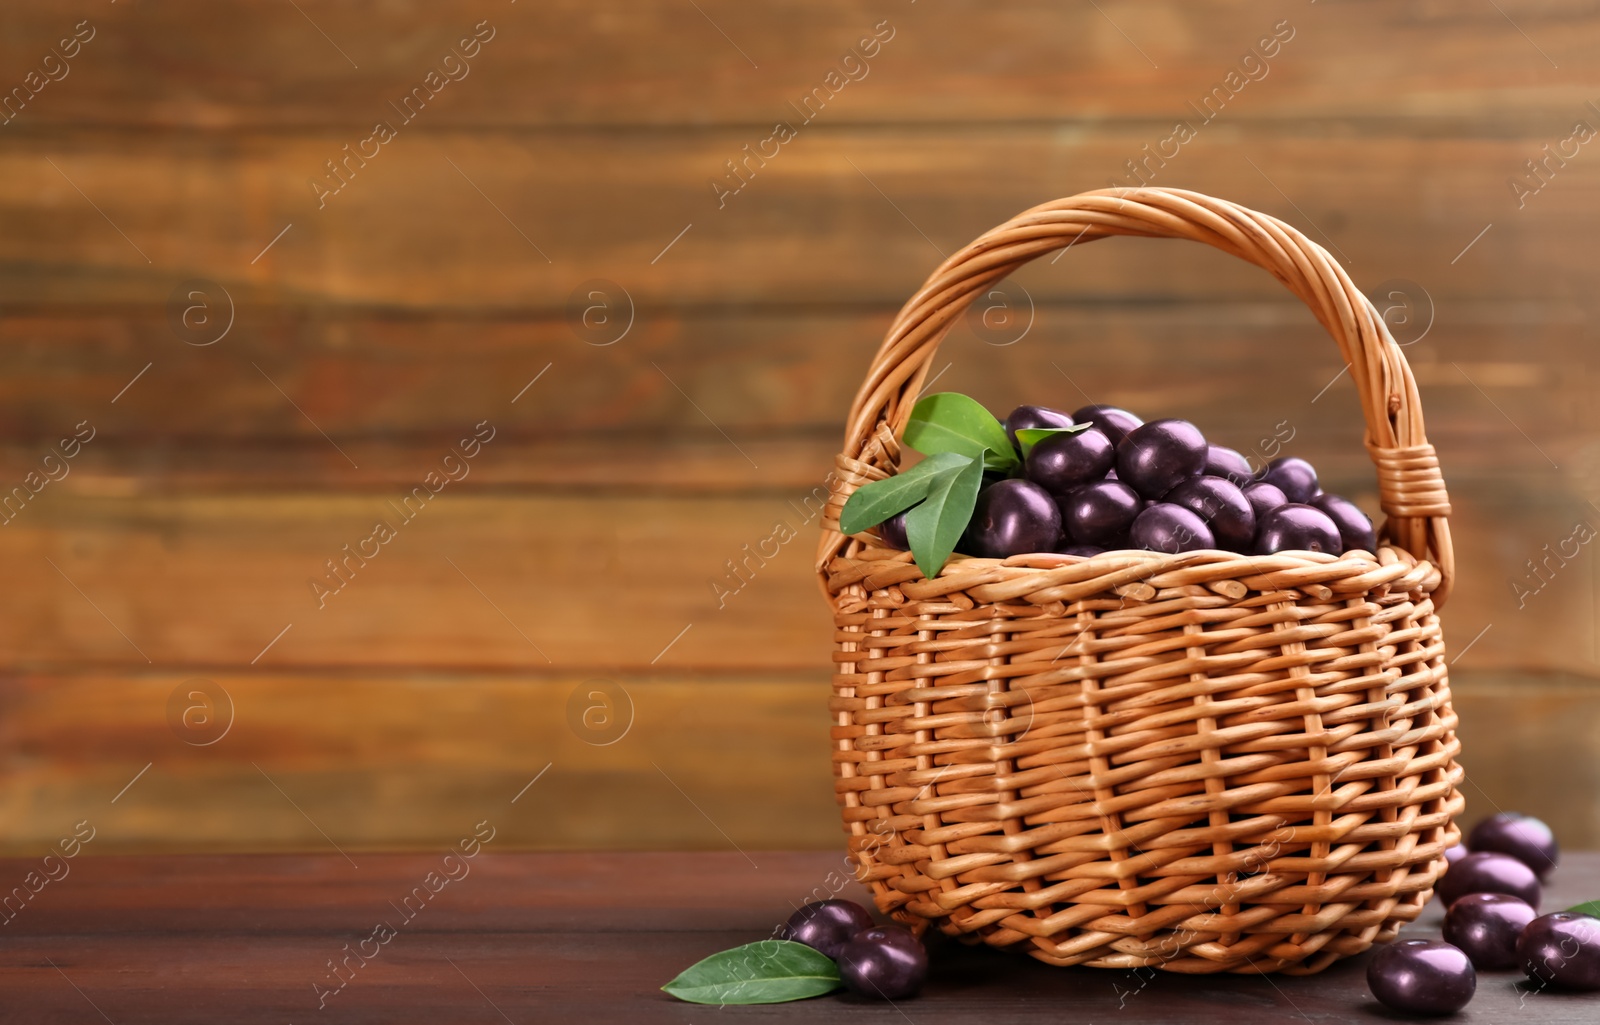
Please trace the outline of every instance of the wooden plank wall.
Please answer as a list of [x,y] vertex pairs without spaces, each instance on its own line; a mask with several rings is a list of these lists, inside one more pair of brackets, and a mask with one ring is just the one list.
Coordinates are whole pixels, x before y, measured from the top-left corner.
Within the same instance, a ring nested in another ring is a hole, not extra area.
[[[494,812],[504,843],[531,848],[833,846],[838,840],[826,757],[827,617],[811,578],[812,533],[803,499],[827,473],[849,399],[890,316],[941,257],[1020,208],[1117,180],[1186,120],[1194,136],[1146,179],[1216,193],[1284,217],[1327,245],[1387,309],[1413,363],[1456,504],[1461,584],[1447,611],[1474,817],[1501,805],[1544,813],[1573,847],[1600,843],[1596,555],[1588,545],[1530,571],[1600,513],[1593,239],[1600,222],[1599,20],[1590,4],[1101,2],[545,0],[541,3],[204,0],[67,5],[19,0],[0,13],[0,85],[11,90],[0,146],[0,484],[55,475],[0,525],[0,853],[34,854],[83,818],[97,825],[96,851],[431,846]],[[991,403],[1117,401],[1147,414],[1184,416],[1245,450],[1284,426],[1337,488],[1373,500],[1353,395],[1332,345],[1267,276],[1187,245],[1119,240],[1026,269],[1006,294],[1026,332],[961,323],[942,350],[940,383]],[[782,522],[800,534],[743,581],[728,570]],[[413,517],[396,509],[431,472],[452,477]],[[330,576],[382,519],[395,535]],[[728,175],[784,121],[793,138]]]

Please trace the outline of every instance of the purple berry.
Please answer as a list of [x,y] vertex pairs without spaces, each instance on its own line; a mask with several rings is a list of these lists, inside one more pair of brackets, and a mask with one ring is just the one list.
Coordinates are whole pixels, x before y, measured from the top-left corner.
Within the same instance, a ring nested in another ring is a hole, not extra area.
[[1209,444],[1203,471],[1205,475],[1222,478],[1242,488],[1253,480],[1254,474],[1247,459],[1235,449]]
[[1075,424],[1092,423],[1116,445],[1129,433],[1143,424],[1142,420],[1133,414],[1117,407],[1101,404],[1093,404],[1078,409],[1071,415]]
[[1220,477],[1201,476],[1184,481],[1163,497],[1163,501],[1185,507],[1199,515],[1210,527],[1218,547],[1233,552],[1247,552],[1252,548],[1256,527],[1255,515],[1249,501],[1238,486]]
[[1339,533],[1333,521],[1320,510],[1308,505],[1289,503],[1267,513],[1258,526],[1255,542],[1256,554],[1266,555],[1286,551],[1326,552],[1336,554],[1342,551]]
[[1201,475],[1205,465],[1207,445],[1199,429],[1189,422],[1176,419],[1163,419],[1144,424],[1131,432],[1116,446],[1116,466],[1119,480],[1128,484],[1146,498],[1159,499],[1183,481]]
[[1445,852],[1447,867],[1452,866],[1466,856],[1469,852],[1468,848],[1463,844],[1457,844],[1457,845],[1447,848]]
[[1534,909],[1516,897],[1497,893],[1478,893],[1465,895],[1449,906],[1443,928],[1442,939],[1466,952],[1475,967],[1481,970],[1497,970],[1513,968],[1518,965],[1517,942],[1523,930],[1538,914]]
[[922,943],[903,926],[891,925],[872,928],[859,932],[841,948],[836,958],[841,979],[851,992],[866,998],[896,1000],[912,996],[919,990],[927,976],[928,958]]
[[1347,551],[1358,550],[1376,553],[1376,540],[1372,522],[1354,503],[1338,495],[1323,493],[1312,498],[1309,504],[1323,511],[1335,524],[1340,534],[1342,550]]
[[1551,828],[1539,819],[1512,812],[1502,812],[1478,823],[1467,837],[1467,847],[1475,852],[1486,851],[1502,853],[1516,858],[1533,869],[1542,882],[1559,860],[1559,850]]
[[1059,554],[1071,555],[1082,557],[1092,557],[1103,553],[1106,549],[1090,545],[1067,545],[1058,549]]
[[1516,897],[1536,909],[1540,903],[1541,889],[1537,876],[1526,864],[1509,855],[1492,852],[1474,852],[1468,854],[1449,868],[1437,885],[1438,894],[1447,907],[1466,895],[1476,893],[1501,893]]
[[1033,405],[1019,405],[1004,419],[1004,428],[1013,446],[1021,452],[1021,445],[1015,433],[1020,429],[1065,428],[1074,426],[1074,421],[1068,414],[1048,407]]
[[1320,492],[1316,471],[1308,461],[1298,457],[1288,456],[1272,460],[1259,474],[1259,479],[1276,486],[1285,494],[1290,502],[1306,504]]
[[1517,942],[1517,957],[1526,976],[1532,983],[1576,991],[1600,991],[1600,918],[1569,912],[1559,912],[1536,918],[1525,927]]
[[1279,488],[1272,484],[1256,481],[1243,486],[1242,491],[1246,498],[1250,502],[1258,524],[1270,512],[1288,503],[1288,499]]
[[1387,1007],[1404,1013],[1422,1015],[1448,1015],[1460,1010],[1470,1001],[1476,989],[1476,974],[1467,954],[1450,944],[1434,941],[1413,939],[1397,941],[1379,949],[1368,964],[1367,981],[1372,994]]
[[1156,503],[1143,510],[1135,519],[1130,531],[1130,543],[1133,548],[1144,549],[1172,554],[1216,548],[1213,533],[1199,515],[1184,507],[1165,503]]
[[964,535],[963,551],[984,558],[1005,558],[1019,554],[1054,551],[1062,537],[1060,512],[1050,494],[1037,484],[1022,479],[1009,479],[998,482],[980,492],[973,515]]
[[1119,481],[1102,481],[1081,486],[1056,500],[1062,514],[1064,535],[1076,544],[1113,548],[1125,547],[1133,521],[1143,507],[1143,502],[1134,490]]
[[907,537],[905,519],[908,510],[896,514],[878,525],[876,529],[880,541],[888,547],[905,551],[909,550],[909,543]]
[[1057,497],[1064,495],[1077,486],[1101,480],[1116,461],[1115,451],[1110,439],[1093,427],[1073,434],[1060,434],[1046,437],[1033,446],[1025,460],[1025,476]]
[[831,958],[836,958],[841,948],[862,930],[871,929],[874,923],[872,918],[865,908],[851,901],[832,899],[806,904],[795,912],[779,930],[778,938],[802,943]]

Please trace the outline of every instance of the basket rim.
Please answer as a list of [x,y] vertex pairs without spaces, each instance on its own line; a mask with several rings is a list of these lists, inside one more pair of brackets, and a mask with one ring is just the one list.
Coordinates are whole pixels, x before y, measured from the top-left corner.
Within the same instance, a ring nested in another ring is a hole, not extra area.
[[909,552],[886,547],[873,534],[852,535],[853,551],[837,553],[823,565],[824,587],[835,600],[849,587],[860,584],[869,594],[894,585],[909,600],[931,600],[960,590],[983,602],[1023,599],[1033,592],[1066,588],[1075,592],[1116,591],[1126,597],[1152,596],[1167,587],[1190,585],[1209,586],[1220,593],[1302,590],[1318,597],[1350,596],[1375,590],[1434,595],[1443,581],[1438,565],[1388,543],[1379,543],[1377,552],[1349,551],[1339,554],[1298,551],[1255,556],[1211,548],[1175,554],[1136,549],[1113,549],[1090,557],[1053,553],[1028,553],[997,560],[955,553],[935,577],[924,577]]

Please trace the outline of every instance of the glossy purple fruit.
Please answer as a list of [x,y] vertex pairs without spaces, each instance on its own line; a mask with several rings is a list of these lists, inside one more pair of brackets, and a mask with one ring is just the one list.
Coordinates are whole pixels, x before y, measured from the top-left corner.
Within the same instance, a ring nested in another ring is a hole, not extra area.
[[1452,866],[1466,856],[1469,852],[1466,845],[1457,843],[1459,844],[1446,849],[1445,854],[1447,866]]
[[1068,544],[1058,549],[1058,553],[1082,557],[1092,557],[1103,553],[1106,549],[1091,545],[1082,545]]
[[1531,868],[1510,855],[1493,852],[1474,852],[1468,854],[1449,868],[1437,885],[1437,892],[1447,908],[1466,895],[1476,893],[1501,893],[1516,897],[1537,910],[1541,897],[1541,889],[1537,876]]
[[1291,502],[1304,504],[1320,492],[1316,471],[1308,461],[1298,457],[1288,456],[1272,460],[1259,474],[1259,479],[1278,487]]
[[1093,427],[1073,434],[1063,434],[1046,437],[1033,446],[1023,463],[1027,479],[1041,486],[1054,495],[1062,496],[1081,485],[1101,480],[1116,461],[1115,450],[1109,438],[1099,430]]
[[1120,408],[1102,404],[1093,404],[1074,411],[1072,417],[1075,423],[1092,423],[1116,445],[1129,433],[1144,423],[1140,418]]
[[1004,428],[1012,444],[1020,452],[1020,444],[1016,435],[1017,429],[1062,428],[1074,426],[1074,421],[1067,413],[1047,407],[1032,405],[1019,405],[1005,418]]
[[1179,483],[1202,474],[1205,465],[1207,445],[1203,435],[1191,422],[1175,419],[1163,419],[1144,424],[1131,432],[1116,446],[1116,466],[1119,480],[1128,484],[1146,498],[1159,499]]
[[1027,480],[1010,479],[998,482],[980,492],[972,518],[964,535],[964,552],[984,558],[1004,558],[1019,554],[1053,551],[1059,545],[1061,536],[1061,517],[1055,502],[1045,489]]
[[912,996],[919,990],[927,976],[928,960],[924,947],[904,926],[887,925],[861,931],[841,948],[836,958],[841,979],[851,992],[867,998],[897,1000]]
[[1471,1000],[1476,988],[1476,973],[1466,953],[1449,944],[1431,940],[1412,939],[1397,941],[1380,948],[1367,966],[1367,982],[1372,993],[1382,1004],[1400,1012],[1418,1015],[1448,1015],[1460,1010]]
[[909,543],[907,538],[905,520],[908,510],[896,514],[878,525],[876,529],[879,538],[886,546],[904,551],[909,550]]
[[1214,476],[1201,476],[1182,482],[1163,497],[1162,501],[1182,506],[1199,515],[1211,528],[1217,547],[1233,552],[1249,552],[1255,537],[1256,521],[1254,510],[1240,488],[1226,479]]
[[1266,514],[1258,525],[1255,543],[1256,554],[1271,554],[1283,551],[1298,551],[1338,553],[1342,551],[1340,536],[1336,526],[1326,514],[1313,506],[1291,503],[1279,507]]
[[1223,446],[1209,445],[1203,471],[1205,475],[1223,478],[1241,488],[1253,480],[1254,474],[1247,459],[1236,450]]
[[1125,547],[1132,523],[1143,507],[1143,501],[1135,491],[1120,481],[1101,481],[1080,486],[1056,500],[1062,514],[1064,536],[1075,544],[1112,548]]
[[831,958],[836,958],[841,948],[856,935],[873,927],[873,919],[866,909],[851,901],[831,899],[806,904],[795,912],[780,929],[777,938],[803,943]]
[[1503,853],[1516,858],[1531,867],[1542,882],[1559,861],[1559,849],[1550,827],[1539,819],[1513,812],[1501,812],[1478,823],[1467,837],[1466,846],[1475,852],[1486,851]]
[[1340,534],[1342,549],[1346,551],[1357,550],[1376,553],[1376,540],[1372,522],[1361,509],[1349,500],[1337,495],[1323,493],[1313,497],[1309,504],[1323,511],[1335,524]]
[[1569,912],[1558,912],[1536,918],[1525,927],[1517,942],[1517,958],[1528,979],[1535,984],[1577,991],[1600,991],[1600,918]]
[[1243,486],[1242,492],[1251,505],[1258,523],[1271,511],[1284,505],[1288,504],[1288,500],[1281,490],[1274,485],[1257,481]]
[[1199,515],[1184,507],[1166,503],[1156,503],[1143,510],[1136,518],[1131,528],[1129,541],[1131,547],[1173,554],[1190,551],[1216,548],[1216,543],[1212,532]]
[[1534,909],[1516,897],[1497,893],[1478,893],[1464,896],[1449,906],[1442,931],[1444,940],[1464,951],[1479,970],[1502,970],[1516,967],[1519,963],[1516,950],[1517,942],[1525,926],[1538,915]]

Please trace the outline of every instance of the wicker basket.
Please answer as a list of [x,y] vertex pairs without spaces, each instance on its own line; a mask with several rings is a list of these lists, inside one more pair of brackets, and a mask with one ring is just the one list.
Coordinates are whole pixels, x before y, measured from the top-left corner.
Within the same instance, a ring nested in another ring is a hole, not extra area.
[[[1136,188],[1095,191],[1035,207],[987,233],[944,262],[897,315],[853,404],[817,566],[835,613],[834,770],[851,855],[882,911],[910,925],[1026,952],[1050,964],[1211,972],[1312,972],[1390,938],[1420,911],[1457,840],[1461,773],[1438,612],[1454,573],[1447,497],[1410,370],[1382,320],[1330,255],[1292,227],[1261,213],[1189,191]],[[907,553],[882,547],[873,535],[841,536],[838,513],[855,488],[895,472],[901,435],[941,339],[974,298],[1033,257],[1117,234],[1198,240],[1267,269],[1312,310],[1337,343],[1359,391],[1386,520],[1376,555],[1109,552],[1089,558],[1054,555],[952,559],[935,579],[924,579]]]

